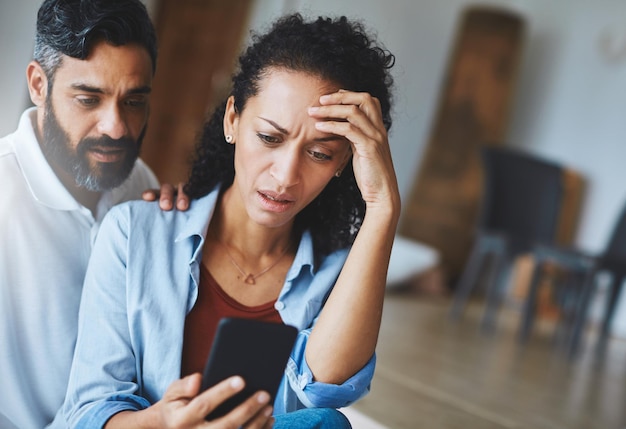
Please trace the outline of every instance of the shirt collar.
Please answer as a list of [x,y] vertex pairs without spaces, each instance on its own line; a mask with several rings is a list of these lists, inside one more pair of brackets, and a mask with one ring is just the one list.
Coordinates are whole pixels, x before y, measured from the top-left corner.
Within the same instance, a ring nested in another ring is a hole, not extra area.
[[191,202],[191,208],[184,212],[180,212],[186,217],[186,221],[180,232],[176,237],[175,242],[179,242],[191,237],[198,236],[202,239],[203,242],[208,230],[208,226],[213,215],[219,195],[219,186],[206,195]]
[[15,145],[15,152],[26,181],[35,200],[51,208],[59,210],[76,210],[82,207],[72,196],[62,184],[48,163],[40,147],[35,130],[37,126],[37,109],[33,107],[26,110],[21,116],[16,134]]
[[[207,195],[191,202],[193,208],[185,212],[187,219],[183,228],[176,238],[175,242],[179,242],[186,239],[194,237],[199,238],[194,253],[193,259],[199,256],[199,252],[203,245],[207,234],[209,224],[215,209],[219,195],[219,186]],[[302,235],[294,261],[287,275],[287,280],[290,280],[298,276],[303,269],[308,266],[311,274],[314,275],[314,260],[313,241],[310,233],[307,229]]]

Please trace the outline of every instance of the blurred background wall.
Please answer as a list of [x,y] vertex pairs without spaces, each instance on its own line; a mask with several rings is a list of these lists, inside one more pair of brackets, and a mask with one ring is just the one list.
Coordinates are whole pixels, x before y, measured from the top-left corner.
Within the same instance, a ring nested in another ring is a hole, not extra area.
[[[245,42],[250,28],[263,29],[271,19],[285,12],[299,11],[307,15],[342,14],[361,19],[368,27],[376,30],[379,38],[396,56],[396,66],[393,71],[396,83],[395,118],[390,137],[402,197],[408,196],[419,168],[425,145],[428,141],[460,14],[467,5],[484,4],[510,9],[522,15],[526,22],[526,35],[516,91],[512,104],[507,143],[559,162],[578,171],[586,180],[586,191],[575,243],[589,252],[602,251],[621,208],[626,202],[626,13],[626,2],[619,0],[494,0],[487,2],[464,0],[250,0],[247,11],[238,21],[241,29],[236,45]],[[0,0],[0,136],[14,131],[21,111],[29,104],[25,83],[25,67],[31,57],[36,13],[41,0]],[[614,329],[621,336],[626,336],[626,294],[622,294]],[[165,16],[157,16],[163,5],[157,0],[144,0],[156,22]],[[223,76],[211,76],[219,82],[212,94],[205,94],[208,104],[214,102],[224,81]],[[202,117],[197,117],[197,130],[192,123],[187,125],[188,136],[196,136]],[[162,180],[179,180],[160,169],[155,169]],[[214,6],[221,3],[216,0],[206,0]],[[187,141],[166,144],[191,144]],[[177,86],[177,79],[168,83]],[[225,57],[224,62],[235,58]]]

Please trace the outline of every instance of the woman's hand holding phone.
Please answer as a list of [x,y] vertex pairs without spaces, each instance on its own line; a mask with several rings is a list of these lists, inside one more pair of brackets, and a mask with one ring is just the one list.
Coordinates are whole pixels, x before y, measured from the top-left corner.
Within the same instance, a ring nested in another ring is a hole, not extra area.
[[266,392],[257,392],[227,414],[212,421],[206,421],[204,417],[226,400],[244,389],[244,380],[239,376],[231,377],[200,393],[201,374],[197,373],[173,382],[166,391],[162,399],[147,409],[136,412],[121,412],[112,417],[106,425],[106,429],[110,429],[118,427],[185,428],[235,429],[241,427],[248,429],[268,429],[273,426],[272,407],[269,403],[270,395]]

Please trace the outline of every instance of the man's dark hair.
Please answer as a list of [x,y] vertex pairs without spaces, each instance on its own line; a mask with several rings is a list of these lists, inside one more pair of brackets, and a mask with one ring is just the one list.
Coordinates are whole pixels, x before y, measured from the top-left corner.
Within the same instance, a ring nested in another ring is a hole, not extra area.
[[42,67],[51,86],[56,71],[61,64],[63,55],[83,60],[89,55],[94,43],[103,40],[114,46],[119,46],[135,43],[145,48],[151,57],[153,74],[156,67],[157,47],[155,30],[144,5],[140,0],[45,0],[38,11],[34,58]]
[[[260,81],[272,69],[278,69],[305,72],[337,84],[340,88],[357,92],[368,92],[379,100],[386,129],[391,127],[391,88],[393,80],[389,72],[394,63],[394,55],[376,44],[372,36],[367,34],[362,24],[350,21],[345,17],[334,19],[321,17],[314,21],[306,22],[299,13],[280,18],[265,35],[253,35],[252,43],[239,58],[239,70],[234,74],[232,91],[236,112],[242,112],[249,98],[258,94]],[[355,180],[352,163],[348,162],[341,176],[333,178],[318,197],[296,216],[295,225],[299,232],[308,229],[312,233],[316,254],[326,254],[352,244],[361,225],[365,211],[365,205]],[[224,103],[222,103],[205,125],[202,136],[196,148],[196,155],[185,191],[194,199],[205,195],[220,184],[224,189],[232,184],[234,177],[234,145],[225,143],[223,129]]]

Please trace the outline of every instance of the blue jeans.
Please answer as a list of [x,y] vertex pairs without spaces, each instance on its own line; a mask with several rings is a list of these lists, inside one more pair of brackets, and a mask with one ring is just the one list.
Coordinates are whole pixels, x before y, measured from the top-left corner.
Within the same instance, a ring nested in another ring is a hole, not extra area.
[[274,429],[351,429],[351,425],[347,418],[342,413],[335,409],[329,408],[311,408],[309,409],[303,409],[280,415],[275,417]]

